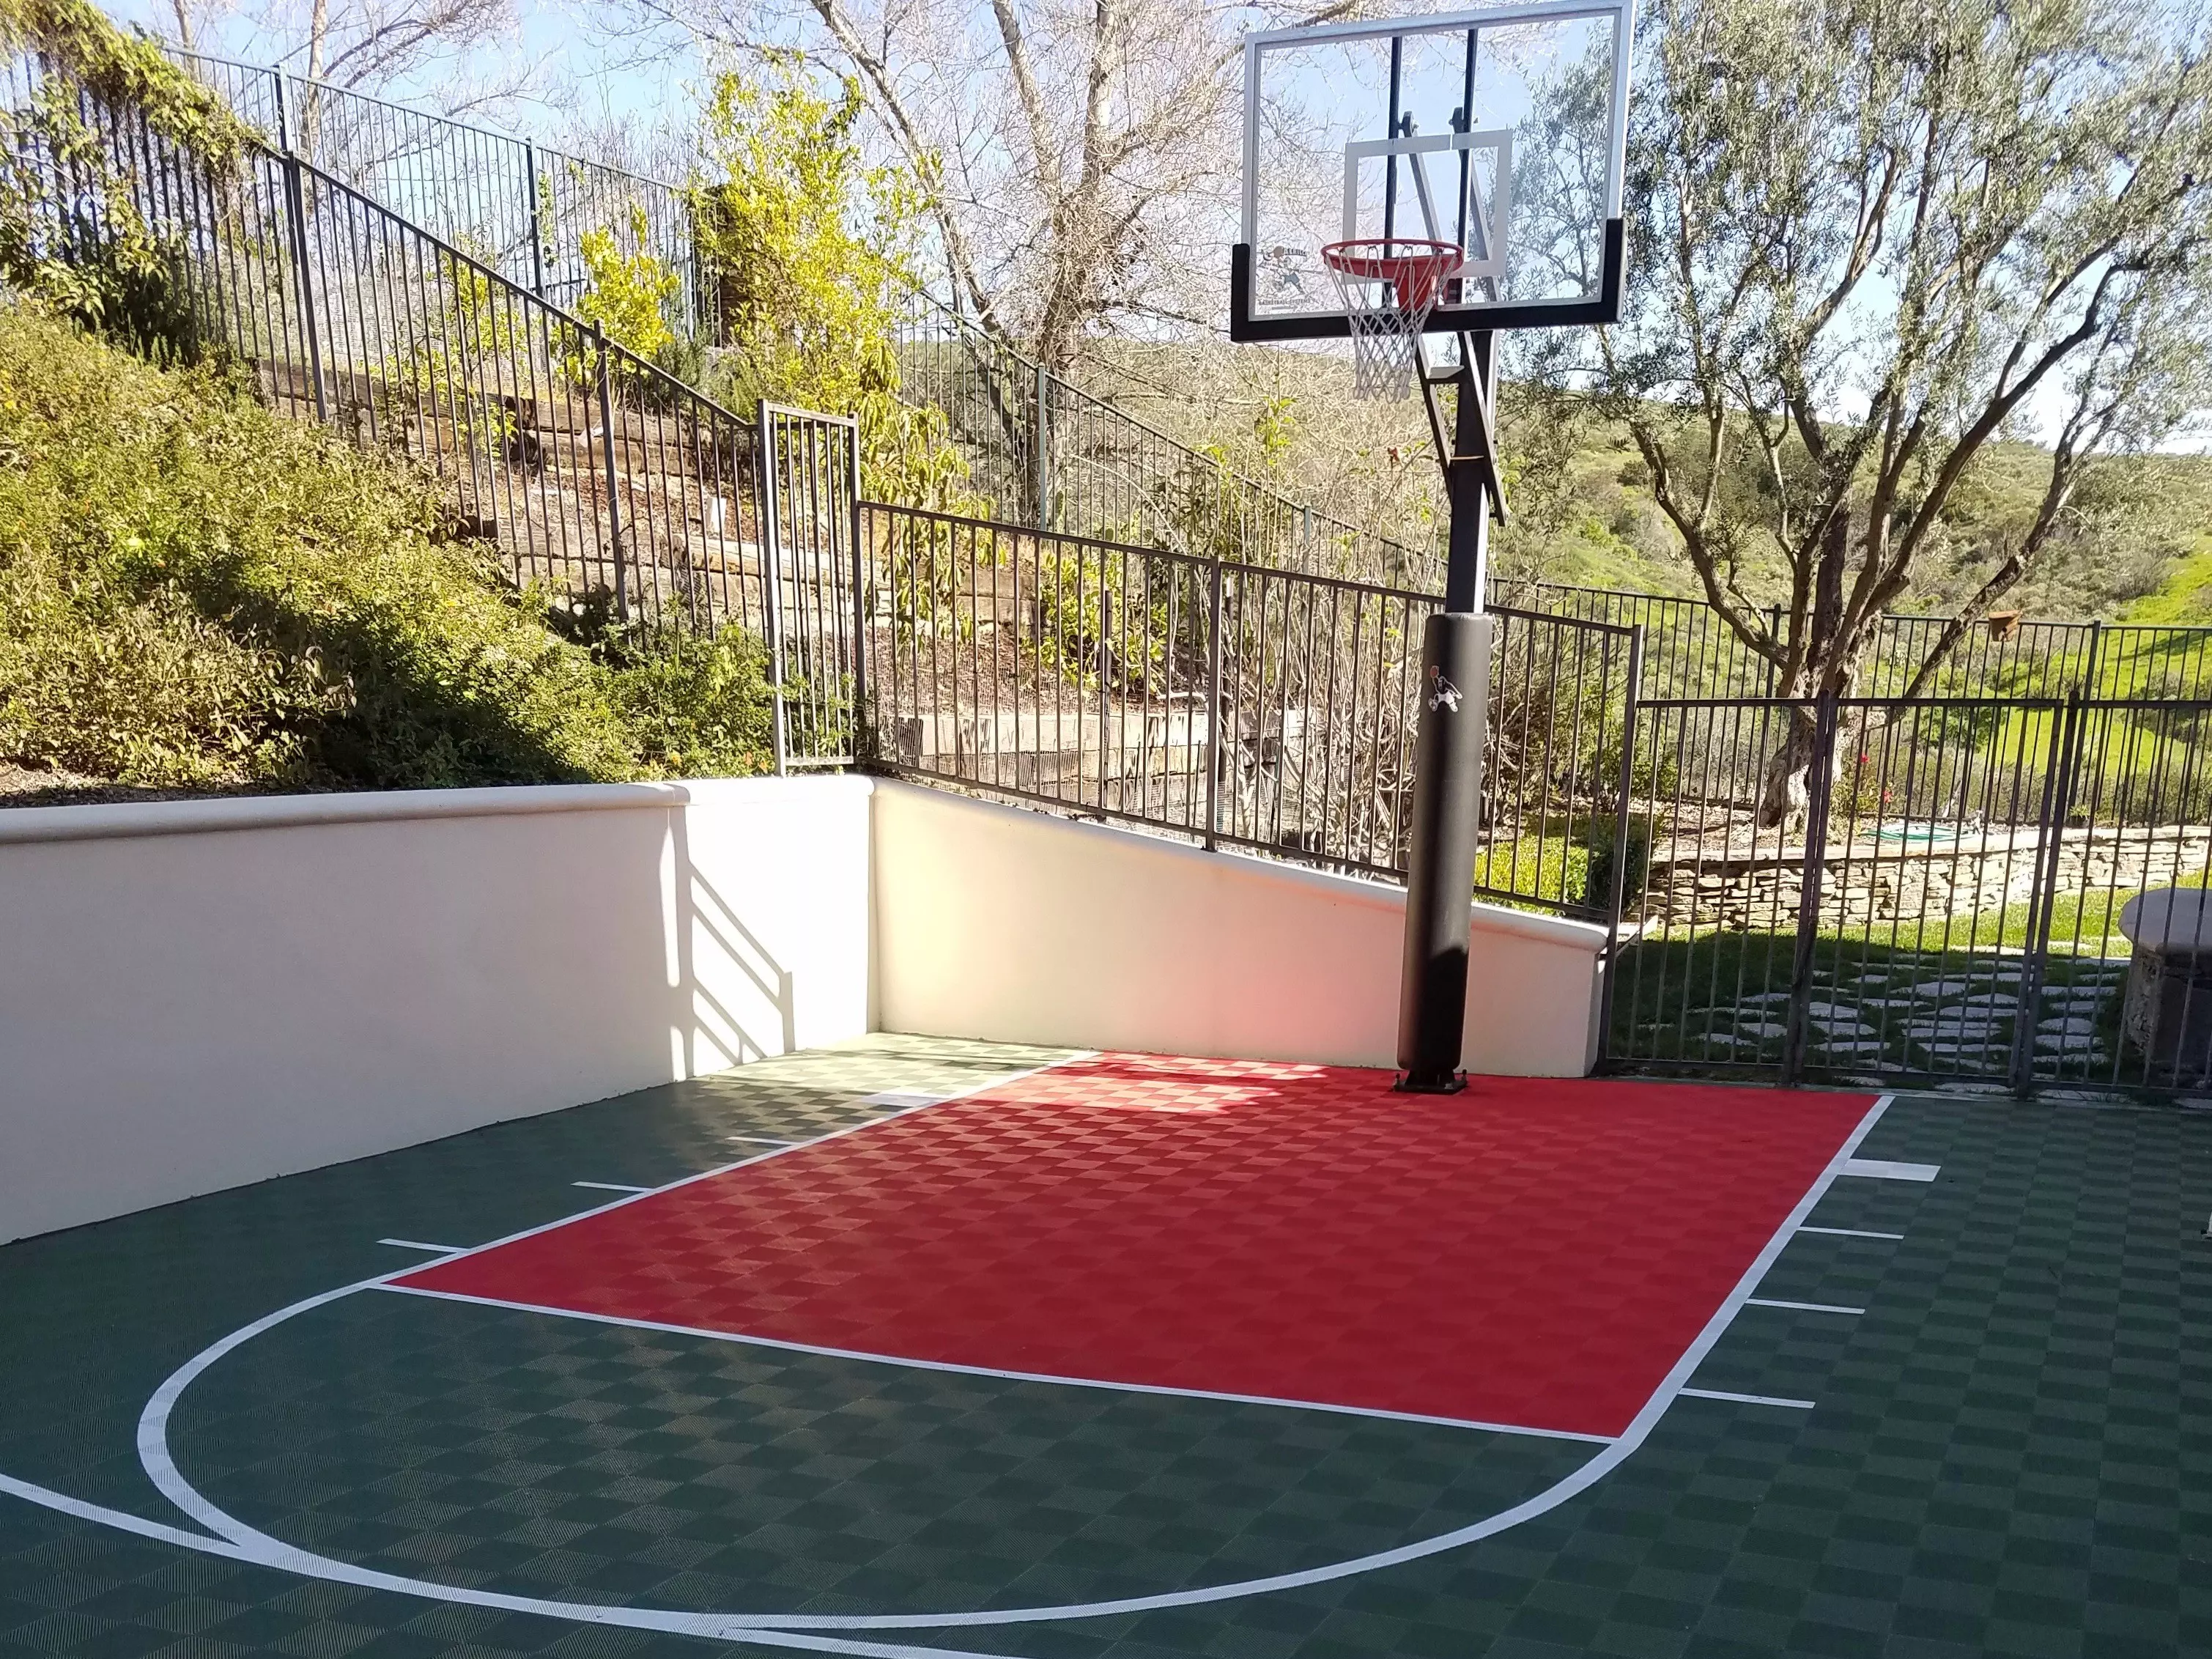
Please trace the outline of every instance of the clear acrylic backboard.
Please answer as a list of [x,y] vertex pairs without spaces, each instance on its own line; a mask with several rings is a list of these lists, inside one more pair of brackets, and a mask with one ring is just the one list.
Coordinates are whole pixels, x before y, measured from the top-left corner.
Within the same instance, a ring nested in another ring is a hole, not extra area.
[[1465,258],[1424,325],[1429,332],[1598,324],[1617,317],[1622,273],[1621,207],[1633,0],[1538,0],[1524,3],[1267,32],[1248,36],[1242,223],[1232,266],[1231,335],[1244,341],[1344,337],[1349,330],[1343,300],[1322,258],[1329,245],[1363,239],[1413,238],[1457,243]]

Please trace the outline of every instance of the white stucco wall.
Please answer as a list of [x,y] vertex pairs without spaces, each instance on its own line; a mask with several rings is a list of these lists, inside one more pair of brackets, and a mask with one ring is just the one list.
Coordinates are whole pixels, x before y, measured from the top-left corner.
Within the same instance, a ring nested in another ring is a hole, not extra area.
[[[1398,890],[864,777],[820,777],[684,784],[306,797],[0,811],[0,1242],[419,1142],[881,1029],[1036,1043],[1384,1066],[1393,1063],[1403,899]],[[1474,908],[1467,1066],[1494,1073],[1579,1074],[1594,1054],[1601,929],[1480,905]]]
[[19,810],[0,812],[0,1240],[23,1236],[560,1108],[870,1030],[869,781],[827,777],[655,786],[453,791]]
[[[1268,1058],[1386,1066],[1395,1063],[1404,896],[1400,889],[969,799],[909,785],[879,781],[874,802],[878,1019],[884,1030],[1210,1056]],[[1582,1075],[1594,1061],[1603,929],[1582,923],[1480,904],[1473,907],[1465,1065],[1472,1071],[1519,1075]]]

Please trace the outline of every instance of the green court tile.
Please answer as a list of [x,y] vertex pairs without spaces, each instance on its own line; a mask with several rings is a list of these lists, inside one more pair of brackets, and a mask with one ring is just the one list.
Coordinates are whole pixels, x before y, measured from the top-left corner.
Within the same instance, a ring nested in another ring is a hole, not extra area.
[[[1759,1294],[1867,1307],[1857,1319],[1748,1310],[1698,1367],[1696,1386],[1814,1400],[1809,1413],[1685,1400],[1620,1469],[1559,1507],[1487,1541],[1336,1582],[1144,1615],[863,1636],[913,1649],[1040,1659],[1562,1655],[2100,1656],[2212,1651],[2212,1367],[2200,1324],[2212,1290],[2212,1119],[2156,1109],[2105,1111],[1905,1097],[1875,1127],[1861,1155],[1942,1166],[1934,1183],[1839,1179],[1813,1222],[1904,1233],[1897,1243],[1802,1235],[1785,1247]],[[1054,1603],[1310,1565],[1465,1524],[1551,1482],[1589,1452],[1554,1443],[1200,1401],[1161,1401],[887,1368],[365,1292],[282,1326],[196,1382],[173,1424],[179,1459],[213,1498],[283,1536],[421,1576],[574,1599],[855,1610]],[[0,1249],[0,1471],[163,1520],[173,1518],[137,1464],[137,1413],[161,1379],[215,1338],[296,1298],[401,1265],[384,1236],[468,1244],[592,1206],[578,1179],[655,1184],[743,1156],[737,1135],[801,1137],[868,1120],[867,1093],[964,1087],[1050,1054],[892,1036],[800,1056]],[[677,1655],[716,1645],[319,1583],[131,1539],[0,1496],[0,1655]]]

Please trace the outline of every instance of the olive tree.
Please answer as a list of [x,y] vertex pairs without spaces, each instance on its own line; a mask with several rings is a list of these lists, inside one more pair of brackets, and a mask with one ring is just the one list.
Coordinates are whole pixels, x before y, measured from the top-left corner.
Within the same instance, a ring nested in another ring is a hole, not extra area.
[[[1911,677],[1916,694],[1960,636],[2025,576],[2065,526],[2086,481],[2119,456],[2168,442],[2212,402],[2212,70],[2205,0],[1956,0],[1938,8],[1876,0],[1656,0],[1644,16],[1630,157],[1631,288],[1622,321],[1600,336],[1594,360],[1601,405],[1633,435],[1656,501],[1679,535],[1709,602],[1748,648],[1773,665],[1780,696],[1848,695],[1886,611],[1910,592],[1917,566],[1940,545],[1953,493],[1995,440],[2027,437],[2041,447],[2036,507],[1986,559],[1986,574]],[[1777,823],[1802,807],[1814,733],[1802,714],[1769,766],[1760,817]]]

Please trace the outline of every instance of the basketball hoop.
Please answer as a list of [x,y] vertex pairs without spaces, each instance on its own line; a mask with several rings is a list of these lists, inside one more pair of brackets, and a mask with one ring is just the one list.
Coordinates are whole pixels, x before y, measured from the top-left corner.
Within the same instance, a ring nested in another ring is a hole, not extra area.
[[1394,237],[1343,240],[1323,246],[1320,257],[1334,276],[1348,322],[1354,352],[1355,390],[1362,398],[1402,398],[1411,391],[1417,359],[1416,342],[1449,279],[1466,264],[1466,253],[1458,244],[1432,240]]

